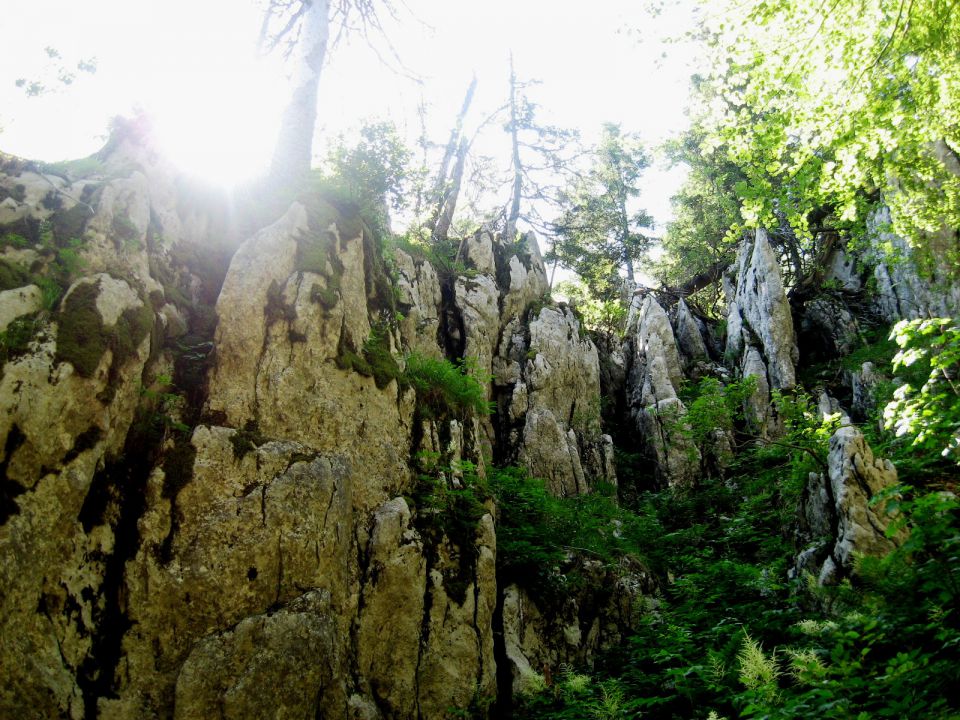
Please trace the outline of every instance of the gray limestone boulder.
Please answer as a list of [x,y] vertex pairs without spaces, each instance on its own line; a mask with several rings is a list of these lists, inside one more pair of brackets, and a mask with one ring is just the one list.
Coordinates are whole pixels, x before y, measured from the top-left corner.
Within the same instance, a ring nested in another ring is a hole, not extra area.
[[906,538],[902,530],[888,538],[887,529],[894,516],[887,513],[883,503],[871,504],[871,498],[897,484],[897,472],[892,463],[874,456],[861,431],[852,425],[844,424],[836,430],[831,438],[826,473],[811,473],[801,507],[801,540],[807,545],[797,558],[795,571],[815,574],[820,584],[832,584],[853,572],[856,556],[881,556],[887,554]]
[[653,462],[657,482],[666,485],[691,485],[695,480],[699,471],[701,454],[691,438],[684,420],[686,409],[676,393],[685,379],[672,327],[666,313],[651,295],[642,300],[636,296],[627,329],[627,345],[630,350],[630,370],[626,382],[627,402],[631,416]]
[[796,380],[795,366],[798,356],[791,310],[782,281],[777,257],[769,243],[765,229],[757,229],[752,238],[745,238],[740,247],[736,264],[736,280],[734,294],[729,310],[727,353],[734,360],[739,358],[745,345],[755,345],[762,355],[771,387],[775,389],[788,389],[794,387]]

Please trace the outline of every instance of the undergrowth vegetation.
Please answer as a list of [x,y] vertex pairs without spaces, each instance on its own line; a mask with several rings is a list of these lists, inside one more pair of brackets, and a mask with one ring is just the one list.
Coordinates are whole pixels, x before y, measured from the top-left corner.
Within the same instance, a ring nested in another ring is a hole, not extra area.
[[489,415],[492,411],[492,404],[486,399],[483,378],[479,377],[476,362],[469,359],[461,360],[457,365],[445,359],[434,358],[417,353],[412,353],[406,357],[406,367],[401,377],[403,382],[416,390],[421,412],[431,417],[441,414],[450,414],[456,417],[462,417],[471,412],[481,415]]
[[[640,495],[628,510],[600,495],[566,500],[554,498],[516,471],[498,473],[500,562],[506,573],[553,591],[560,589],[551,573],[562,553],[580,545],[591,553],[634,553],[659,577],[662,589],[656,605],[635,618],[633,634],[623,645],[598,657],[593,668],[558,668],[550,682],[529,683],[527,692],[515,700],[516,716],[527,718],[791,718],[958,717],[960,709],[955,691],[960,675],[960,504],[943,472],[932,473],[928,464],[916,478],[917,487],[902,483],[874,500],[899,513],[887,534],[908,530],[907,541],[884,558],[859,558],[854,576],[834,586],[818,586],[814,578],[792,573],[797,548],[797,511],[809,473],[821,471],[838,417],[818,418],[810,400],[802,394],[774,398],[787,432],[778,443],[756,443],[743,418],[743,403],[750,393],[749,384],[723,385],[709,378],[686,390],[688,432],[702,442],[715,426],[732,433],[740,448],[724,478],[704,478],[696,488],[676,488]],[[917,443],[949,456],[960,418],[951,384],[958,357],[947,352],[958,346],[954,324],[938,320],[899,324],[891,337],[900,349],[894,367],[934,379],[921,386],[905,383],[889,403],[894,381],[876,390],[882,395],[869,421],[895,456],[913,457]],[[616,526],[615,541],[607,544],[603,529]],[[877,423],[886,408],[888,430],[880,430]],[[890,417],[907,418],[913,425],[891,423]],[[900,479],[912,478],[909,464]]]

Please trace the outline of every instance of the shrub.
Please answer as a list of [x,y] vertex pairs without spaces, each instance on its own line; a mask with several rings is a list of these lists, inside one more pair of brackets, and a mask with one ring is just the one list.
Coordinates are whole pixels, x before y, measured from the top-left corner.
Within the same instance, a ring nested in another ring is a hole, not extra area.
[[484,387],[473,363],[466,361],[454,364],[447,360],[432,358],[415,352],[406,357],[406,368],[402,377],[404,382],[416,390],[420,409],[430,416],[449,414],[459,417],[464,417],[472,412],[481,415],[490,415],[493,411],[492,404],[486,400]]
[[952,318],[933,318],[898,322],[890,333],[900,349],[892,361],[895,372],[919,363],[929,368],[922,386],[907,381],[895,391],[892,401],[885,407],[883,414],[886,429],[895,430],[897,437],[908,437],[912,446],[927,451],[935,451],[945,458],[960,462],[960,389],[956,374],[960,366],[960,328]]

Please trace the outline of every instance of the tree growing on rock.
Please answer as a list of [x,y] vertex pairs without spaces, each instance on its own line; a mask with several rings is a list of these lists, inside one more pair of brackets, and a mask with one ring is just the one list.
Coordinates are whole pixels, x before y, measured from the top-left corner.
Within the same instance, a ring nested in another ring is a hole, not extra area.
[[547,257],[578,273],[595,296],[607,298],[619,294],[619,273],[624,270],[629,286],[636,285],[636,264],[647,252],[652,239],[643,231],[652,228],[652,217],[643,210],[635,210],[633,200],[639,196],[638,181],[643,171],[649,164],[649,158],[636,135],[623,132],[618,125],[609,123],[604,126],[600,143],[593,153],[592,162],[588,170],[564,191],[563,198],[565,209],[556,222],[557,242]]
[[306,176],[311,168],[313,140],[317,114],[318,86],[333,27],[337,32],[333,43],[353,23],[366,37],[370,30],[382,32],[377,13],[379,8],[392,13],[393,9],[388,0],[269,0],[264,15],[260,33],[260,47],[267,52],[279,52],[292,63],[292,93],[283,113],[280,131],[272,159],[270,172],[272,179],[285,183],[297,182]]
[[377,225],[385,228],[389,226],[389,212],[403,210],[407,203],[407,182],[410,172],[409,166],[411,155],[393,123],[381,121],[364,124],[359,130],[358,137],[353,144],[341,135],[338,143],[330,149],[325,164],[328,175],[326,182],[331,189],[358,204],[362,215],[374,219]]
[[561,208],[563,185],[576,179],[578,161],[584,154],[578,131],[543,123],[536,117],[538,106],[529,97],[528,89],[537,83],[522,80],[517,76],[511,54],[510,65],[509,98],[506,108],[509,114],[504,130],[509,133],[511,143],[510,182],[511,194],[505,213],[504,237],[511,238],[515,235],[518,221],[522,221],[538,232],[551,237],[556,235],[556,227],[550,216]]

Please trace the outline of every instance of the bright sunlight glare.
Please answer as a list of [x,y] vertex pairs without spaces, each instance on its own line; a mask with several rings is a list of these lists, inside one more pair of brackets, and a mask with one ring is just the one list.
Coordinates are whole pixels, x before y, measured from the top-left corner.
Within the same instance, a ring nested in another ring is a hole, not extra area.
[[205,181],[229,187],[260,175],[267,169],[279,128],[279,110],[284,104],[284,89],[266,63],[251,62],[229,68],[199,71],[192,76],[189,83],[174,83],[158,89],[154,115],[155,137],[161,151],[178,168]]

